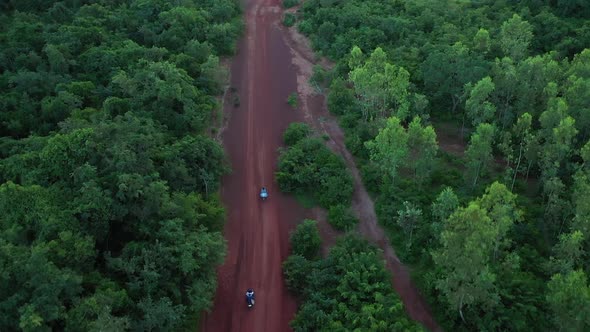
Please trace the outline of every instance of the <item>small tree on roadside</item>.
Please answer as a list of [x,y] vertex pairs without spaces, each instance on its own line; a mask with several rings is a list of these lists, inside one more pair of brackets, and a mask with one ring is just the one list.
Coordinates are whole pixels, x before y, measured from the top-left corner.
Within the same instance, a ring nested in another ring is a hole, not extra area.
[[297,227],[292,233],[290,239],[293,255],[300,255],[308,259],[314,259],[318,257],[321,243],[316,221],[314,220],[307,219],[297,226]]
[[296,92],[292,92],[288,97],[287,102],[292,108],[296,109],[298,104],[298,96]]

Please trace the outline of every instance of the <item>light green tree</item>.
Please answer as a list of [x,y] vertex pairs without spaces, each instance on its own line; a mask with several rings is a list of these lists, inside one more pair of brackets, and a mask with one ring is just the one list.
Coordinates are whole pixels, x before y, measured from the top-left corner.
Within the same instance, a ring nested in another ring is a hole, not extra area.
[[354,47],[351,52],[351,56],[349,63],[351,70],[349,74],[349,79],[354,85],[356,93],[362,98],[362,104],[363,116],[365,120],[372,118],[376,115],[384,116],[393,115],[403,120],[408,116],[410,103],[408,98],[409,74],[405,69],[387,62],[387,54],[380,48],[376,48],[370,56],[363,62],[362,57],[362,53],[358,47]]
[[584,172],[578,171],[573,178],[573,189],[572,202],[574,209],[574,217],[572,227],[575,230],[579,230],[584,234],[586,238],[590,238],[590,175]]
[[473,201],[465,208],[460,208],[449,217],[441,237],[441,248],[432,253],[433,261],[442,271],[440,278],[436,281],[435,286],[443,295],[451,307],[457,311],[462,320],[466,322],[464,311],[466,307],[490,309],[498,303],[499,295],[495,285],[496,276],[489,265],[495,242],[498,236],[498,229],[487,214],[485,210]]
[[486,168],[493,158],[492,153],[492,146],[495,128],[492,124],[483,123],[478,126],[476,131],[472,135],[470,144],[466,152],[467,162],[467,178],[471,183],[473,189],[477,184],[481,171]]
[[570,272],[577,268],[581,262],[582,257],[584,253],[583,248],[584,234],[580,231],[577,230],[570,233],[561,234],[559,237],[559,241],[553,249],[553,254],[550,258],[549,264],[549,268],[552,273],[560,273],[565,274]]
[[517,121],[517,122],[512,129],[512,136],[515,141],[516,149],[518,152],[518,156],[514,155],[509,158],[512,162],[516,164],[513,172],[513,176],[511,184],[511,190],[513,190],[517,176],[520,173],[528,172],[531,162],[532,161],[528,161],[529,167],[521,167],[522,161],[526,159],[527,152],[529,152],[533,147],[533,143],[536,139],[532,130],[532,116],[528,113],[524,113]]
[[444,224],[452,213],[456,210],[459,205],[459,201],[457,196],[451,187],[447,187],[440,192],[436,199],[431,206],[431,212],[433,219],[432,226],[431,224],[432,235],[436,240],[440,240],[440,235],[443,229]]
[[532,28],[531,24],[523,20],[519,15],[515,14],[508,20],[502,24],[500,34],[500,45],[505,55],[508,56],[517,62],[524,58],[527,54],[529,46],[533,37]]
[[491,95],[495,88],[495,86],[490,77],[488,76],[477,82],[474,86],[470,83],[466,84],[464,94],[466,99],[465,110],[463,117],[461,131],[461,137],[463,137],[465,122],[465,118],[467,117],[471,120],[472,127],[476,128],[479,124],[493,120],[496,110],[495,105],[489,101],[491,99]]
[[408,136],[409,161],[414,171],[414,178],[420,184],[429,179],[430,176],[434,167],[435,158],[438,151],[438,146],[437,137],[433,127],[431,125],[425,126],[422,125],[420,117],[415,117],[409,125],[407,130]]
[[553,315],[552,317],[557,331],[587,331],[590,327],[590,289],[587,282],[586,274],[581,269],[564,274],[557,274],[553,276],[548,284],[548,290],[546,298]]
[[470,119],[473,126],[476,127],[480,124],[486,122],[490,122],[494,117],[496,110],[496,106],[489,101],[494,90],[495,86],[491,79],[488,75],[479,81],[472,87],[468,86],[467,91],[469,95],[467,99],[465,108],[467,114]]
[[364,143],[370,153],[370,159],[378,165],[389,178],[392,185],[394,184],[399,168],[405,164],[408,153],[408,134],[400,123],[400,120],[396,117],[390,117],[387,121],[385,127],[381,129],[375,139]]
[[485,28],[480,28],[476,34],[473,39],[473,45],[474,45],[473,49],[485,54],[486,53],[490,50],[490,36],[488,30],[484,29]]
[[397,223],[409,237],[407,244],[408,248],[412,246],[412,239],[414,230],[418,227],[421,221],[422,215],[422,211],[419,207],[412,203],[407,201],[404,201],[402,209],[398,211]]

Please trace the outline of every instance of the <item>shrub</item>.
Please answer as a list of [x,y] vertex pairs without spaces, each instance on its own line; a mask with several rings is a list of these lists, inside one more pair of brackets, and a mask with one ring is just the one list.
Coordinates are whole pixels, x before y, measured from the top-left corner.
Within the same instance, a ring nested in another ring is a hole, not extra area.
[[290,8],[299,5],[299,0],[283,0],[283,7],[286,8]]
[[309,261],[304,257],[300,255],[290,255],[287,259],[283,264],[283,272],[285,277],[285,281],[289,289],[298,295],[302,295],[304,290],[307,288],[307,277],[310,273],[314,262]]
[[296,92],[294,92],[290,94],[287,100],[287,102],[292,108],[296,109],[298,104],[298,96]]
[[292,233],[290,239],[293,255],[300,255],[308,259],[313,259],[318,258],[321,241],[316,220],[305,219]]
[[279,160],[278,170],[276,176],[281,191],[302,194],[308,194],[323,207],[328,208],[333,205],[340,204],[348,204],[351,199],[353,189],[352,178],[341,158],[325,147],[320,139],[308,137],[300,140],[294,145],[282,150]]
[[290,13],[286,13],[283,19],[283,25],[289,27],[293,26],[294,25],[296,21],[296,17],[294,14]]
[[343,171],[339,174],[325,177],[321,176],[320,178],[322,190],[319,193],[319,201],[320,205],[327,208],[333,205],[350,203],[353,191],[352,177],[348,172]]
[[296,123],[291,123],[286,130],[283,136],[284,143],[288,146],[294,145],[304,138],[308,136],[311,132],[311,128],[305,123],[298,122]]
[[330,90],[327,101],[329,111],[333,114],[338,115],[342,115],[348,113],[354,106],[357,102],[355,98],[354,91],[346,86],[346,81],[339,77],[332,81],[330,86]]
[[351,209],[344,205],[339,204],[330,207],[328,215],[328,220],[331,225],[338,230],[342,230],[346,231],[350,230],[355,227],[358,221],[352,213]]

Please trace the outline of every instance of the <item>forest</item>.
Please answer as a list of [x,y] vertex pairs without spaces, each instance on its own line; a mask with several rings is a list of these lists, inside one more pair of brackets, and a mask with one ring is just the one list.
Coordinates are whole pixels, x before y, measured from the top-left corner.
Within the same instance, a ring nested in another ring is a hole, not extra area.
[[232,55],[243,28],[241,8],[235,0],[66,0],[62,1],[11,0],[0,3],[0,212],[0,331],[171,331],[194,330],[201,311],[210,308],[216,285],[215,267],[224,260],[225,243],[221,233],[226,212],[217,195],[220,177],[230,170],[223,149],[214,136],[220,110],[218,98],[227,73],[220,63],[220,57]]
[[[282,22],[308,37],[318,57],[326,57],[334,65],[330,68],[315,66],[311,84],[327,96],[327,105],[345,131],[347,148],[353,153],[365,184],[375,201],[380,224],[385,228],[399,257],[410,267],[414,278],[444,330],[583,331],[590,329],[590,216],[590,48],[590,1],[448,1],[306,0]],[[305,330],[339,330],[353,310],[341,318],[333,318],[351,302],[345,296],[363,295],[364,285],[347,292],[339,285],[340,294],[330,289],[318,290],[318,294],[300,293],[303,303],[292,326]],[[323,269],[339,270],[332,254],[317,263],[301,253],[291,256],[284,265],[288,284],[303,283],[305,291],[322,283],[315,280]],[[314,164],[309,155],[301,152],[310,142],[302,140],[284,152],[279,165],[293,170],[290,174],[305,174]],[[362,246],[349,238],[334,247],[334,255],[351,255]],[[312,325],[325,319],[327,314],[337,324],[328,326]],[[360,326],[352,324],[360,330],[379,329],[375,326]],[[290,183],[280,168],[277,177]],[[411,329],[403,325],[388,330]],[[308,184],[299,182],[303,192]],[[295,166],[286,162],[301,160]],[[337,306],[326,314],[330,305]],[[358,308],[370,310],[367,304]]]
[[[445,331],[590,331],[590,48],[590,2],[582,0],[389,0],[283,0],[283,7],[293,7],[282,22],[308,37],[318,57],[327,57],[333,67],[315,67],[311,83],[326,96],[328,111],[337,116],[382,224],[401,260],[410,267],[414,279]],[[216,135],[222,116],[219,98],[228,74],[219,58],[233,55],[244,27],[238,0],[5,0],[0,6],[0,331],[120,331],[127,330],[172,331],[195,330],[201,311],[210,309],[217,285],[215,269],[224,259],[225,243],[221,233],[226,214],[218,194],[221,177],[231,169]],[[325,137],[301,122],[287,128],[275,178],[281,190],[309,200],[327,210],[328,222],[345,233],[323,258],[320,254],[321,243],[316,220],[304,220],[291,235],[292,254],[283,265],[285,281],[301,302],[291,326],[295,331],[421,331],[406,315],[378,249],[350,232],[359,223],[350,207],[353,190],[352,178],[343,161],[324,146]]]

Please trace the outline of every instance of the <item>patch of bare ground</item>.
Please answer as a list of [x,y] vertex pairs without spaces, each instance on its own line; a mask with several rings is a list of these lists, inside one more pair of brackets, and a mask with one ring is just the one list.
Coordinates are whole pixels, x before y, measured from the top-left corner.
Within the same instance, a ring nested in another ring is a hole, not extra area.
[[[286,31],[287,42],[292,54],[292,62],[297,70],[297,89],[300,99],[300,109],[304,114],[305,120],[319,132],[328,135],[327,146],[336,153],[342,156],[353,177],[354,183],[354,189],[352,206],[359,221],[358,231],[382,250],[386,263],[387,268],[392,272],[393,278],[392,283],[403,302],[407,312],[410,317],[432,331],[442,331],[432,315],[428,306],[412,282],[407,267],[400,262],[382,228],[378,225],[373,202],[363,184],[353,157],[346,148],[344,142],[344,134],[338,123],[337,119],[327,112],[324,95],[317,95],[308,82],[313,72],[313,66],[317,64],[324,66],[325,62],[314,63],[315,57],[306,38],[299,33],[296,29],[283,27]],[[333,243],[335,234],[330,232],[324,216],[324,221],[320,221],[320,232],[324,240]]]
[[450,123],[442,122],[433,125],[436,133],[440,149],[451,154],[459,157],[463,156],[466,149],[467,144],[465,140],[460,137],[459,129],[454,125]]

